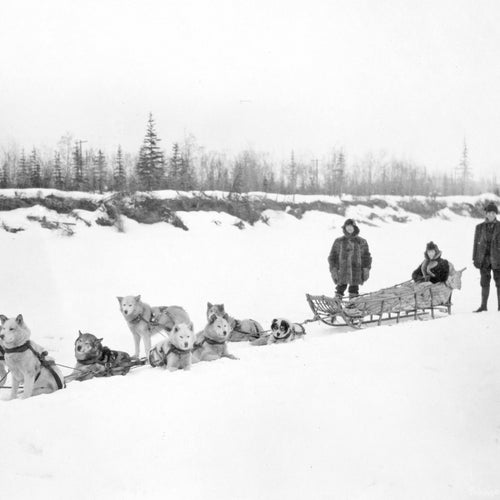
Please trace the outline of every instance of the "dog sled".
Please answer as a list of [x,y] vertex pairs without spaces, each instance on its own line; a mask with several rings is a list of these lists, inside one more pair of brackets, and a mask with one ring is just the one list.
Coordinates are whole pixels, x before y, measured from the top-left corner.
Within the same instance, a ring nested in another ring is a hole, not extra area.
[[453,269],[446,283],[415,282],[411,280],[373,292],[362,294],[350,299],[306,294],[307,301],[314,314],[314,318],[330,326],[347,326],[360,329],[364,324],[375,323],[379,325],[384,321],[392,320],[398,323],[401,319],[408,318],[418,319],[420,316],[430,314],[433,319],[437,311],[451,314],[451,300],[453,289],[461,289],[461,276],[465,268],[459,271]]

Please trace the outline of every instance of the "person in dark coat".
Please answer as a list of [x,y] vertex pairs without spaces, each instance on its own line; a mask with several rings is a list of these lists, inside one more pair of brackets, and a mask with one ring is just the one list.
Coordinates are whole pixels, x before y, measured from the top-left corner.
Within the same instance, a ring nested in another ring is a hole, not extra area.
[[498,209],[494,203],[489,203],[485,208],[486,217],[485,221],[477,225],[475,230],[473,252],[473,265],[480,270],[481,300],[481,306],[473,312],[482,312],[487,310],[487,305],[490,289],[491,273],[497,288],[498,309],[500,312],[500,223],[497,219]]
[[349,284],[348,292],[351,299],[359,294],[359,286],[368,280],[371,267],[372,259],[367,241],[359,236],[360,230],[353,219],[347,219],[342,227],[344,235],[334,240],[328,259],[330,271],[333,280],[336,285],[336,296],[341,298]]
[[432,242],[427,243],[423,261],[412,274],[412,279],[416,282],[424,282],[428,281],[434,283],[446,282],[449,276],[450,269],[449,262],[441,257],[442,253],[436,244]]

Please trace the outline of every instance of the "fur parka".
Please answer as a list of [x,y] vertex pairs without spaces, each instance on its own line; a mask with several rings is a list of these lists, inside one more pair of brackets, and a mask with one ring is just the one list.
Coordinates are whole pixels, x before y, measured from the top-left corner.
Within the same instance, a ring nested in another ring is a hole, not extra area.
[[450,267],[449,266],[449,262],[445,259],[441,258],[441,252],[439,252],[431,261],[425,252],[425,259],[412,274],[412,279],[417,282],[429,281],[432,283],[446,282],[449,276]]
[[[367,241],[359,236],[360,231],[358,227],[352,220],[347,220],[343,227],[344,236],[336,238],[332,246],[328,259],[331,274],[336,284],[362,285],[368,279],[369,271],[371,267],[372,259]],[[348,223],[354,227],[354,231],[351,235],[344,230]]]

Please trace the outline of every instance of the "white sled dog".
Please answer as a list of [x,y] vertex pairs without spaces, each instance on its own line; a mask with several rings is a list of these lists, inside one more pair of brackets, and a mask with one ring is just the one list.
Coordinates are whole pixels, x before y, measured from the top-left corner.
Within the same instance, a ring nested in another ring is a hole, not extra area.
[[120,309],[133,336],[135,347],[134,357],[139,357],[140,345],[140,340],[142,339],[145,351],[145,355],[148,356],[151,346],[151,336],[157,333],[164,331],[169,332],[176,324],[185,323],[189,324],[191,321],[186,311],[181,306],[160,306],[152,307],[141,301],[141,295],[133,296],[117,297],[120,305]]
[[157,344],[149,351],[149,362],[152,367],[162,367],[166,368],[170,371],[174,371],[179,369],[188,370],[191,368],[192,360],[192,352],[195,340],[193,324],[180,323],[174,326],[172,330],[168,333],[168,338]]
[[295,323],[283,318],[276,318],[272,320],[270,331],[271,330],[270,335],[264,336],[252,342],[253,345],[264,345],[276,343],[285,343],[290,342],[298,338],[303,338],[306,332],[303,326],[297,323]]
[[260,338],[261,334],[264,330],[260,323],[252,319],[236,319],[228,315],[225,311],[224,304],[213,304],[207,301],[207,321],[214,315],[225,318],[229,323],[231,330],[229,341],[236,342],[254,340]]
[[224,318],[214,315],[212,315],[204,329],[197,334],[193,352],[193,363],[201,361],[211,361],[219,359],[223,357],[227,357],[231,359],[238,359],[237,357],[229,353],[227,347],[227,343],[230,333],[230,327],[228,321]]
[[52,358],[48,357],[46,352],[41,346],[30,340],[31,333],[20,313],[16,318],[9,318],[0,314],[0,319],[2,326],[0,337],[5,351],[5,362],[12,375],[12,386],[10,398],[15,399],[18,393],[19,385],[23,383],[23,393],[20,398],[25,399],[35,395],[51,393],[64,387],[64,377]]

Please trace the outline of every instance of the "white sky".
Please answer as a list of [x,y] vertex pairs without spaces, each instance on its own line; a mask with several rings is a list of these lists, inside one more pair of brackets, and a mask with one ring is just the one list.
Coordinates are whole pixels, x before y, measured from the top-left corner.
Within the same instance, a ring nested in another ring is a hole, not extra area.
[[476,176],[493,172],[500,164],[500,2],[494,0],[406,1],[389,0],[227,1],[222,0],[16,1],[0,1],[0,147],[15,142],[25,147],[55,144],[66,131],[112,153],[119,142],[126,151],[136,152],[141,144],[149,111],[153,112],[165,149],[191,132],[207,148],[234,152],[249,146],[287,158],[293,148],[298,154],[310,152],[321,158],[333,146],[345,148],[349,160],[372,151],[414,160],[433,169],[450,169],[458,164],[465,135]]

